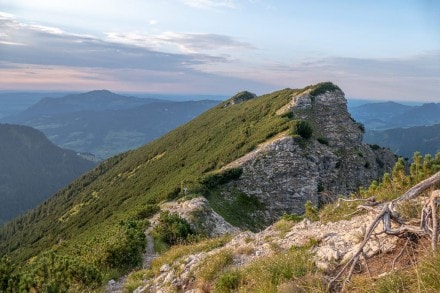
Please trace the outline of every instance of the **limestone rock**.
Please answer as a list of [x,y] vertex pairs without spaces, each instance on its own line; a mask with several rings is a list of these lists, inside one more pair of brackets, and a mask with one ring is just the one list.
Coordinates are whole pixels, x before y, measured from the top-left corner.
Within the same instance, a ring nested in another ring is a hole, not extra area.
[[313,137],[307,140],[287,135],[278,137],[261,145],[257,149],[226,166],[225,169],[241,167],[243,171],[241,178],[228,184],[224,192],[226,198],[235,188],[250,196],[254,196],[265,205],[266,209],[262,214],[268,225],[276,220],[284,213],[292,213],[303,214],[305,202],[309,200],[316,205],[332,200],[341,195],[346,196],[357,190],[359,186],[368,186],[372,180],[381,178],[384,172],[390,172],[397,158],[389,150],[362,144],[363,131],[361,126],[353,120],[347,110],[346,100],[342,91],[334,90],[315,96],[311,96],[308,91],[293,96],[291,102],[280,110],[280,114],[287,111],[291,111],[295,119],[299,118],[307,121],[313,126]]
[[226,221],[219,214],[212,210],[206,198],[202,197],[198,197],[187,201],[166,203],[161,208],[177,214],[188,221],[191,227],[195,232],[212,237],[223,235],[228,233],[232,234],[237,232],[240,230],[233,226]]

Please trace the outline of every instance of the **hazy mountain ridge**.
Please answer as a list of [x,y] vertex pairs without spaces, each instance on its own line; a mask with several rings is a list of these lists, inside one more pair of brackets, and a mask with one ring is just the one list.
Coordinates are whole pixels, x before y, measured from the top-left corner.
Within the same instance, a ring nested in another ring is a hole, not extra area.
[[94,166],[93,162],[83,159],[74,152],[69,150],[62,149],[54,145],[39,131],[26,126],[4,124],[0,124],[0,197],[1,201],[0,210],[0,222],[8,220],[34,207],[48,198],[58,190],[83,173],[89,170]]
[[139,98],[119,95],[106,90],[96,90],[80,94],[73,94],[60,97],[45,97],[18,115],[17,119],[28,119],[44,115],[60,114],[85,111],[99,112],[113,110],[127,109],[155,102],[162,102],[161,100],[149,98]]
[[417,126],[427,126],[440,123],[440,103],[428,103],[418,106],[409,106],[394,102],[383,102],[379,103],[370,103],[351,108],[350,112],[356,120],[364,124],[367,130],[381,130],[395,128],[403,128]]
[[65,93],[28,92],[8,92],[0,91],[0,119],[11,116],[15,115],[25,110],[33,105],[43,98],[63,95],[67,94]]
[[364,138],[364,142],[383,146],[389,148],[398,155],[411,158],[414,152],[418,151],[433,155],[438,152],[440,143],[439,139],[440,131],[438,125],[440,122],[440,103],[427,103],[417,106],[409,106],[394,102],[384,102],[382,103],[370,103],[350,108],[351,113],[355,119],[361,122],[365,125],[366,132]]
[[376,144],[390,148],[394,153],[410,159],[415,151],[419,151],[423,154],[429,154],[434,155],[440,151],[440,124],[436,124],[429,126],[420,126],[405,128],[396,128],[379,131],[367,131],[364,137],[364,141],[371,144]]
[[81,94],[70,95],[60,98],[45,98],[18,115],[1,119],[3,121],[31,126],[44,132],[54,143],[63,147],[82,152],[91,153],[103,158],[138,147],[152,140],[157,138],[181,124],[190,120],[219,102],[207,100],[179,102],[167,101],[151,98],[141,98],[121,96],[105,90],[99,90]]

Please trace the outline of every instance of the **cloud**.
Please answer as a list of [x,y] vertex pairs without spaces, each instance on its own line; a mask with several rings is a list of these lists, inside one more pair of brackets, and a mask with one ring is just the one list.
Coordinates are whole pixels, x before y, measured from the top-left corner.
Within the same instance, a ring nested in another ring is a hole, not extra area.
[[144,36],[111,34],[107,40],[102,40],[93,36],[70,34],[60,29],[51,27],[22,24],[13,19],[3,17],[0,21],[0,61],[11,63],[82,67],[125,68],[172,71],[176,70],[181,71],[189,70],[190,66],[207,62],[220,62],[225,59],[218,57],[199,54],[192,55],[163,52],[149,48],[154,46],[154,40],[148,40]]
[[245,77],[252,80],[271,85],[266,86],[266,90],[276,89],[288,87],[293,88],[301,88],[308,85],[324,81],[332,81],[341,87],[348,97],[375,99],[400,100],[440,101],[438,85],[440,81],[440,51],[433,51],[418,55],[402,58],[385,59],[334,57],[306,59],[288,63],[259,63],[255,62],[249,63],[237,62],[215,66],[208,64],[202,64],[195,66],[200,70],[218,75],[226,75],[232,77]]
[[203,9],[229,8],[233,9],[237,7],[236,1],[232,0],[217,0],[219,1],[213,0],[181,0],[185,5],[196,8]]
[[27,89],[49,89],[66,90],[70,89],[83,90],[102,88],[127,91],[190,92],[205,92],[226,93],[239,91],[247,86],[259,88],[263,85],[240,77],[213,74],[196,69],[201,64],[229,63],[228,58],[198,52],[224,49],[251,48],[248,44],[237,41],[227,36],[211,34],[177,34],[169,33],[153,36],[137,34],[109,34],[103,39],[88,35],[81,35],[69,33],[58,28],[20,23],[14,17],[0,15],[0,90]]
[[12,15],[0,13],[0,89],[85,90],[100,88],[125,91],[190,92],[228,94],[244,89],[263,94],[280,88],[291,87],[299,88],[314,83],[329,80],[339,85],[349,97],[403,100],[423,100],[440,101],[438,86],[440,82],[440,51],[433,51],[405,58],[390,58],[386,59],[334,57],[301,59],[294,61],[275,62],[259,57],[265,54],[261,50],[257,50],[250,44],[225,35],[165,32],[156,34],[128,33],[107,33],[102,39],[95,36],[73,34],[58,28],[20,23]]
[[251,44],[237,40],[229,36],[216,34],[188,33],[165,32],[157,35],[148,35],[136,33],[116,33],[112,32],[107,34],[107,40],[118,43],[125,44],[129,44],[141,47],[152,48],[159,50],[170,50],[183,53],[198,53],[210,51],[211,53],[216,52],[226,52],[230,50],[243,50],[256,49]]
[[216,34],[189,34],[191,33],[182,34],[169,32],[161,35],[157,37],[157,40],[167,43],[171,44],[175,44],[181,47],[183,51],[191,52],[195,52],[207,50],[236,49],[255,49],[251,44],[244,42],[238,41],[229,36],[222,35]]

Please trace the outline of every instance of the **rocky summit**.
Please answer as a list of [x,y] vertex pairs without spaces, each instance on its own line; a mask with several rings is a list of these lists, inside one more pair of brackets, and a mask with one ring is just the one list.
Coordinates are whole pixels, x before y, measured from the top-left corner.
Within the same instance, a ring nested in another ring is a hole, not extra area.
[[309,122],[313,130],[314,138],[308,139],[292,136],[284,132],[271,140],[262,144],[255,150],[227,165],[224,169],[233,168],[242,168],[243,172],[240,178],[227,184],[222,191],[226,198],[231,198],[232,190],[237,189],[248,195],[257,197],[264,205],[264,209],[260,210],[266,223],[273,222],[285,213],[293,213],[302,214],[304,210],[304,205],[308,200],[317,206],[341,196],[347,196],[361,186],[367,186],[373,180],[381,177],[383,173],[390,171],[396,160],[395,155],[386,149],[370,145],[362,144],[363,129],[361,124],[355,122],[348,113],[346,101],[344,94],[340,89],[336,89],[313,95],[314,90],[310,89],[293,95],[290,103],[278,111],[278,115],[292,115]]

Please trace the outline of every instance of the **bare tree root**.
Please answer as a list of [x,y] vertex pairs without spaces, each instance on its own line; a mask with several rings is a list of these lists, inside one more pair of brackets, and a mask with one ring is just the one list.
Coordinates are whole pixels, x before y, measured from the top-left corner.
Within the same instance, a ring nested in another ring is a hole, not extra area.
[[[437,173],[414,186],[398,198],[384,204],[378,215],[370,224],[365,234],[364,239],[357,250],[350,259],[330,281],[328,285],[329,290],[334,287],[336,281],[340,281],[340,278],[349,266],[350,269],[342,284],[342,290],[352,276],[354,269],[364,251],[365,246],[373,235],[375,230],[381,222],[383,225],[383,229],[379,234],[383,233],[400,237],[409,233],[419,236],[429,236],[431,239],[431,245],[434,252],[437,248],[439,232],[439,227],[437,215],[437,209],[440,202],[440,190],[433,191],[429,200],[424,206],[421,214],[420,225],[419,227],[410,224],[400,217],[396,209],[396,204],[415,198],[430,188],[440,184],[440,172]],[[391,226],[394,222],[394,227]]]

